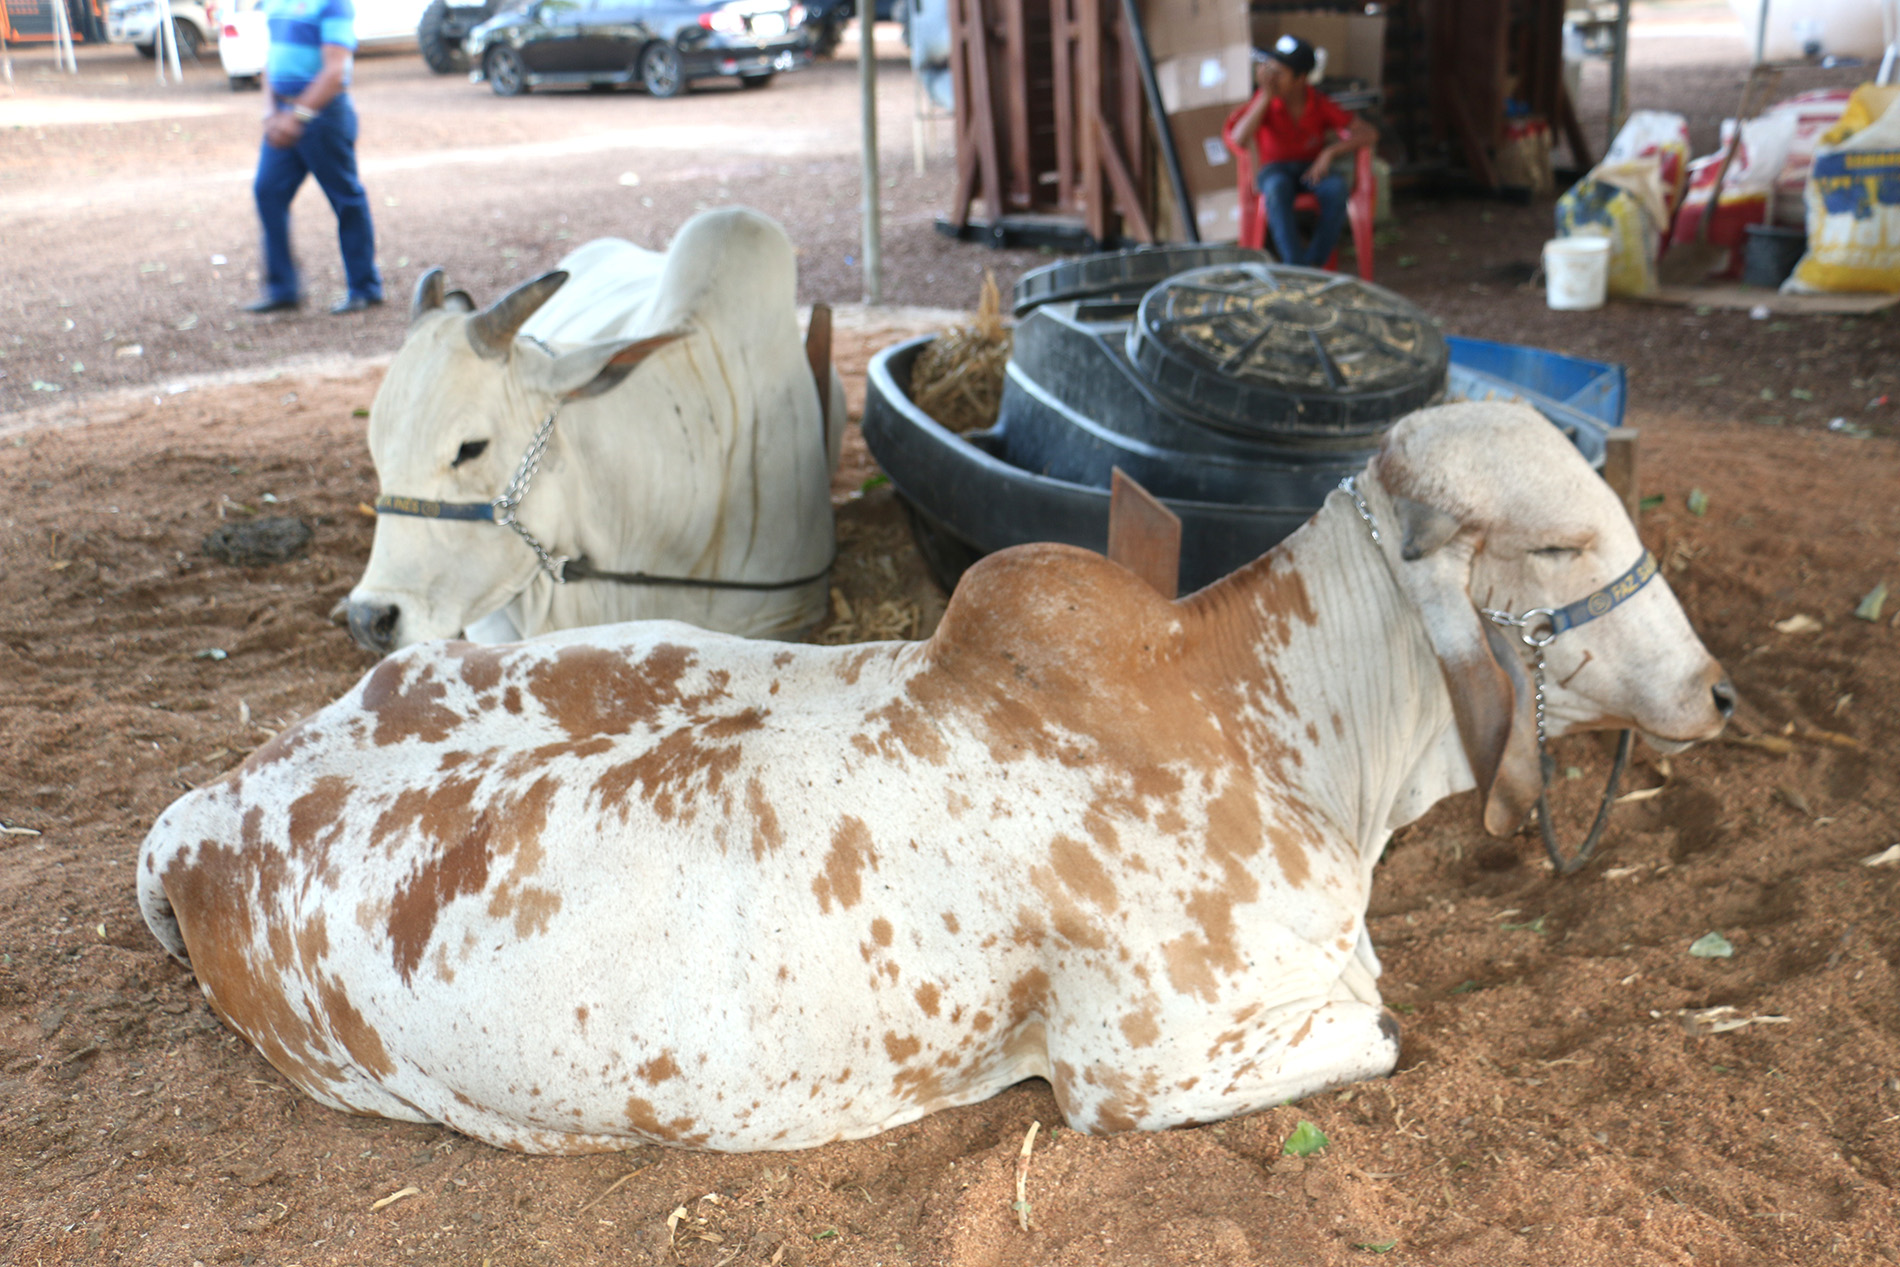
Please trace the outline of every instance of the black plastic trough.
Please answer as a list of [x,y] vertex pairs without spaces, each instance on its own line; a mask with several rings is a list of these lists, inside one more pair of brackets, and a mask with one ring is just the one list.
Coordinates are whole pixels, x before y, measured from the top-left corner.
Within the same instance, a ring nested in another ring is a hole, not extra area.
[[1434,400],[1460,397],[1521,399],[1545,412],[1596,466],[1602,463],[1605,432],[1621,422],[1622,368],[1506,345],[1440,338],[1428,317],[1393,293],[1339,275],[1275,265],[1261,253],[1206,247],[1131,252],[1064,262],[1025,276],[1016,288],[1017,327],[998,424],[959,437],[918,408],[910,396],[911,371],[930,336],[885,348],[872,359],[863,428],[868,446],[899,491],[933,575],[949,589],[967,565],[993,550],[1033,541],[1057,541],[1099,550],[1106,544],[1111,471],[1119,466],[1182,519],[1181,587],[1198,589],[1253,559],[1305,522],[1344,475],[1362,468],[1387,428],[1403,414]]

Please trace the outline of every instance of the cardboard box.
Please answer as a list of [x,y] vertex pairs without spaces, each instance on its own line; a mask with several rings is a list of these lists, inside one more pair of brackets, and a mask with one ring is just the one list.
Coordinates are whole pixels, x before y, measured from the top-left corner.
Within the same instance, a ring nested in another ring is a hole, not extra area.
[[1251,14],[1250,38],[1254,46],[1267,48],[1281,35],[1291,33],[1326,51],[1324,78],[1365,80],[1374,89],[1383,83],[1386,16],[1314,11],[1262,11]]
[[1155,73],[1165,113],[1172,115],[1191,109],[1216,104],[1237,105],[1247,100],[1252,94],[1251,46],[1242,41],[1217,51],[1188,54],[1156,62]]
[[1139,9],[1154,62],[1243,45],[1249,41],[1248,0],[1139,0]]
[[[1226,119],[1237,107],[1237,103],[1221,103],[1193,108],[1169,117],[1169,126],[1181,163],[1185,182],[1190,192],[1196,194],[1236,189],[1238,164],[1221,139],[1221,130]],[[1171,197],[1169,177],[1158,153],[1156,182],[1164,197]]]
[[[1232,243],[1238,239],[1240,215],[1240,201],[1237,189],[1230,187],[1222,191],[1205,193],[1194,197],[1199,240],[1204,243]],[[1162,242],[1185,242],[1189,240],[1182,226],[1171,194],[1163,192],[1156,217],[1156,233]]]

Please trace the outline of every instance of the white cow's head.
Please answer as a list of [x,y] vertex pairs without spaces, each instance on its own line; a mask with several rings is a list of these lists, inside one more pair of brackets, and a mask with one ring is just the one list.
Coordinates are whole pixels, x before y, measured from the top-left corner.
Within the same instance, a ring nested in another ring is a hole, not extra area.
[[[1535,802],[1541,788],[1530,671],[1531,651],[1517,630],[1500,627],[1480,614],[1482,608],[1520,614],[1590,601],[1591,617],[1555,636],[1544,648],[1547,731],[1552,737],[1580,729],[1633,728],[1667,752],[1718,734],[1734,706],[1734,692],[1650,559],[1620,500],[1555,427],[1525,405],[1464,403],[1414,413],[1391,430],[1372,467],[1397,522],[1396,565],[1399,582],[1419,612],[1449,685],[1460,736],[1484,799],[1484,826],[1497,835],[1513,830]],[[1549,628],[1541,617],[1529,632]]]
[[[523,324],[568,278],[559,270],[525,283],[479,314],[464,291],[444,292],[442,271],[430,271],[417,285],[409,331],[373,402],[367,435],[382,494],[374,543],[364,575],[348,597],[351,634],[365,648],[382,654],[419,641],[459,635],[468,625],[501,609],[531,582],[542,563],[534,550],[516,531],[473,516],[503,493],[545,420],[564,402],[594,396],[613,388],[651,353],[682,336],[673,332],[634,341],[610,339],[556,356],[515,336]],[[542,543],[566,540],[564,517],[575,509],[550,486],[562,483],[563,452],[557,436],[541,459],[536,496],[518,512],[522,526]]]

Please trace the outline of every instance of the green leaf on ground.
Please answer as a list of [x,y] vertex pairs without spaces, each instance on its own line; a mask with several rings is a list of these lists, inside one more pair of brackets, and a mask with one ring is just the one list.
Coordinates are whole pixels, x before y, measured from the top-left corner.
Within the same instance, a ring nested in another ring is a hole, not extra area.
[[1384,1254],[1392,1251],[1397,1245],[1396,1239],[1377,1242],[1355,1242],[1352,1247],[1376,1254]]
[[1789,396],[1796,400],[1807,401],[1811,401],[1815,398],[1814,393],[1810,390],[1802,388],[1794,388],[1789,391]]
[[1709,387],[1717,385],[1724,381],[1724,375],[1717,373],[1698,377],[1695,381],[1696,386]]
[[1639,510],[1649,510],[1665,505],[1666,498],[1660,494],[1655,494],[1642,497],[1639,503]]
[[1418,262],[1417,257],[1410,255],[1400,255],[1397,261],[1397,266],[1401,268],[1408,268],[1415,267]]
[[1887,587],[1882,581],[1866,594],[1855,609],[1854,616],[1871,622],[1879,620],[1887,593]]
[[1689,948],[1689,952],[1693,957],[1708,958],[1728,958],[1734,955],[1733,945],[1722,934],[1715,932],[1709,932],[1696,940]]
[[889,484],[890,480],[887,474],[881,472],[867,477],[860,486],[860,493],[871,491]]
[[1687,508],[1693,514],[1701,516],[1706,514],[1709,504],[1709,500],[1706,494],[1700,488],[1693,488],[1687,496]]
[[1528,931],[1541,936],[1546,930],[1546,916],[1540,915],[1529,921],[1520,923],[1505,923],[1500,925],[1501,931]]
[[1469,979],[1449,989],[1448,993],[1453,995],[1470,993],[1482,990],[1483,986],[1473,980]]
[[1315,1125],[1309,1121],[1301,1119],[1296,1128],[1283,1144],[1283,1152],[1288,1155],[1303,1157],[1311,1156],[1327,1147],[1329,1143],[1328,1137]]

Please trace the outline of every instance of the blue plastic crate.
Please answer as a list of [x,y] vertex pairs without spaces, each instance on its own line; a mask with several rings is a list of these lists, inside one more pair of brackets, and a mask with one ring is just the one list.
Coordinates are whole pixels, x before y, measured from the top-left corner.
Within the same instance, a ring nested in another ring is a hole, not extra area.
[[1602,466],[1606,433],[1622,425],[1627,397],[1627,374],[1623,365],[1584,359],[1542,349],[1447,335],[1450,352],[1447,391],[1449,397],[1474,400],[1495,399],[1520,401],[1538,409],[1565,433],[1594,466]]

